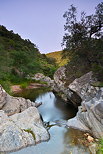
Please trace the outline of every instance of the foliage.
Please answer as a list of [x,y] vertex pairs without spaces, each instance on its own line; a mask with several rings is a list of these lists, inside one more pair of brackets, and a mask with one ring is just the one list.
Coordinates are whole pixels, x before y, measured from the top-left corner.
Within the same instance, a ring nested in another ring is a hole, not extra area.
[[[56,69],[54,61],[53,63],[44,55],[40,54],[40,53],[35,44],[34,44],[29,40],[25,40],[21,38],[18,34],[14,34],[14,32],[12,31],[8,31],[5,26],[0,26],[0,83],[4,86],[5,86],[7,82],[8,85],[8,82],[15,83],[17,82],[18,83],[26,79],[23,79],[28,75],[30,76],[34,74],[39,72],[49,76],[52,77]],[[27,85],[23,85],[21,86],[25,86]]]
[[63,60],[62,55],[62,51],[55,51],[57,52],[52,52],[45,55],[48,57],[53,61],[56,62],[57,66],[60,67],[65,65],[66,63],[67,65],[68,59],[69,58],[64,58]]
[[89,15],[91,16],[86,16],[86,13],[84,12],[81,13],[81,16],[79,20],[77,17],[77,8],[72,5],[71,4],[71,8],[66,11],[64,15],[64,17],[66,20],[66,24],[64,25],[64,29],[66,32],[63,38],[63,41],[62,46],[64,46],[64,57],[69,57],[70,61],[69,65],[77,66],[78,64],[82,66],[82,64],[86,63],[86,69],[84,65],[84,70],[90,70],[94,71],[97,76],[98,76],[99,80],[103,80],[102,76],[103,72],[103,2],[100,2],[95,9],[95,14]]

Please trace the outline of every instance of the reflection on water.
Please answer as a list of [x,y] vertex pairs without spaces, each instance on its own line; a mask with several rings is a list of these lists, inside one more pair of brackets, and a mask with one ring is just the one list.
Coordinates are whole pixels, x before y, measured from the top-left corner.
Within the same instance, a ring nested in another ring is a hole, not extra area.
[[45,92],[47,92],[51,89],[47,87],[48,88],[44,87],[40,87],[42,88],[34,89],[25,89],[25,88],[21,91],[23,92],[15,93],[14,92],[13,96],[26,98],[27,99],[31,99],[29,100],[34,101],[37,97]]
[[68,154],[68,151],[70,153],[71,151],[71,154],[89,154],[89,152],[87,148],[82,145],[81,146],[81,141],[85,140],[83,133],[84,135],[84,133],[78,130],[77,130],[71,128],[67,129],[67,130],[64,135],[64,152],[60,154]]
[[56,97],[52,92],[48,92],[44,94],[39,96],[35,101],[38,102],[42,102],[42,104],[38,109],[43,118],[43,120],[48,122],[49,121],[53,121],[62,119],[66,120],[75,116],[76,112],[76,109],[72,107],[73,106],[67,104],[62,100],[58,97]]
[[[11,153],[14,154],[89,154],[89,152],[84,147],[79,144],[78,139],[79,135],[83,137],[83,135],[81,135],[81,132],[66,128],[64,127],[54,126],[49,129],[50,136],[51,136],[49,141],[48,142],[44,142],[37,145],[36,146],[28,147],[17,152]],[[74,109],[71,105],[65,104],[65,102],[59,98],[55,96],[52,92],[46,92],[46,93],[39,95],[40,96],[36,98],[36,102],[42,102],[42,104],[38,109],[43,118],[44,121],[48,122],[52,122],[56,120],[62,120],[60,119],[66,120],[75,116],[76,112],[75,107]]]

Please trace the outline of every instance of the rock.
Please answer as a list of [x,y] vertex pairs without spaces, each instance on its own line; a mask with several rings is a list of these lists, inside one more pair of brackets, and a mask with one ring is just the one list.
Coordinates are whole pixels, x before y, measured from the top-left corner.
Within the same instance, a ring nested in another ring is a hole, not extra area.
[[38,80],[40,80],[44,78],[45,77],[42,73],[38,73],[34,75],[36,76],[33,77],[33,79]]
[[[91,86],[88,82],[88,85],[85,91],[81,89],[85,89],[82,87],[77,89],[76,87],[75,91],[77,92],[78,90],[78,95],[80,95],[83,101],[81,102],[81,106],[80,106],[78,111],[76,117],[70,120],[69,122],[69,119],[67,125],[70,127],[74,127],[81,130],[89,132],[92,134],[93,134],[94,137],[98,138],[102,138],[103,136],[103,119],[102,121],[103,117],[103,88],[95,87]],[[79,125],[79,123],[82,123],[82,125]]]
[[42,106],[42,102],[36,103],[38,102],[35,102],[35,106],[36,108],[40,106],[41,104]]
[[5,91],[0,84],[0,109],[2,109],[8,116],[9,114],[9,116],[14,114],[17,113],[21,112],[28,108],[32,106],[35,106],[35,103],[30,101],[30,100],[19,97],[15,97],[11,96],[5,92]]
[[20,85],[15,85],[11,86],[11,92],[16,93],[18,93],[22,92],[22,89]]
[[81,77],[76,79],[70,83],[70,81],[68,81],[68,77],[70,79],[67,67],[60,67],[56,72],[54,75],[54,91],[55,91],[65,98],[66,101],[70,100],[72,104],[76,107],[78,107],[78,111],[76,117],[69,120],[68,119],[67,125],[68,127],[72,127],[93,134],[94,137],[99,138],[103,138],[103,88],[97,87],[92,86],[95,81],[96,83],[97,79],[93,77],[93,72],[89,72]]
[[64,100],[70,103],[70,100],[74,106],[77,107],[81,104],[81,100],[82,102],[81,98],[76,92],[69,88],[69,84],[67,74],[66,75],[67,70],[66,67],[61,67],[55,72],[54,77],[54,85],[53,89],[55,93],[56,91],[63,99]]
[[97,154],[98,148],[98,144],[96,143],[92,143],[89,147],[89,149],[91,153],[92,154]]
[[4,111],[0,110],[0,151],[8,152],[21,149],[22,148],[26,147],[30,145],[34,145],[41,142],[41,141],[45,141],[49,139],[49,135],[45,128],[44,129],[43,124],[41,120],[40,121],[40,116],[36,107],[30,107],[24,111],[20,113],[17,113],[13,115],[8,117],[7,114],[4,113]]
[[2,109],[2,107],[6,104],[6,100],[7,94],[4,89],[0,86],[0,109]]
[[64,91],[66,87],[65,88],[66,80],[66,68],[65,67],[61,67],[55,72],[54,76],[54,80],[55,84],[54,90],[58,92],[63,91]]
[[90,136],[87,137],[88,142],[93,142],[94,140],[94,138]]
[[[84,75],[79,78],[75,79],[69,86],[69,90],[70,89],[74,92],[78,94],[82,99],[83,100],[86,94],[87,97],[87,92],[85,92],[89,89],[87,88],[97,80],[93,78],[93,74],[94,73],[90,72]],[[91,94],[93,94],[92,92]]]
[[[76,116],[76,120],[77,118],[79,122],[80,121],[83,125],[87,127],[89,132],[94,135],[94,137],[98,138],[102,138],[103,136],[103,111],[102,113],[103,109],[103,88],[99,88],[97,91],[95,87],[94,86],[95,96],[91,99],[89,98],[92,98],[88,96],[90,95],[87,95],[87,100],[86,97],[82,103],[82,105],[83,106],[79,107],[79,110]],[[85,108],[86,111],[84,113],[81,109],[82,107]],[[68,125],[69,127],[69,123],[73,128],[73,124],[72,126],[73,123],[71,122],[72,124],[70,124],[68,120]],[[81,129],[83,128],[84,131],[86,131],[82,126]],[[70,120],[74,121],[73,119]],[[76,122],[78,123],[77,120]],[[90,90],[89,88],[88,90]],[[88,93],[88,91],[86,92]]]
[[44,87],[48,87],[47,86],[46,84],[34,83],[30,83],[29,86],[26,87],[26,89],[35,89]]
[[31,78],[38,81],[46,82],[48,85],[49,86],[51,86],[51,88],[54,84],[54,80],[53,80],[49,77],[44,75],[41,73],[37,73],[37,75],[36,73],[34,77]]

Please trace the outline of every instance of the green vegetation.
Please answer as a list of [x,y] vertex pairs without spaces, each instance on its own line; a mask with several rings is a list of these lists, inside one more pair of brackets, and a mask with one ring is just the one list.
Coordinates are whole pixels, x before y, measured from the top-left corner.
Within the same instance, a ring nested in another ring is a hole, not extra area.
[[95,13],[91,15],[87,16],[85,12],[82,12],[81,15],[80,19],[77,18],[77,9],[73,5],[65,12],[64,17],[66,19],[66,23],[64,26],[65,34],[63,38],[63,41],[62,46],[64,46],[63,55],[65,57],[69,59],[70,60],[67,66],[68,72],[67,71],[69,78],[73,80],[78,77],[90,71],[93,71],[97,77],[100,82],[102,82],[103,80],[103,2],[100,2],[95,9]]
[[103,87],[103,82],[98,81],[94,83],[92,83],[92,86],[97,87]]
[[34,133],[31,129],[31,128],[27,129],[23,129],[24,131],[31,134],[32,135],[34,140],[36,140],[35,134]]
[[101,139],[98,146],[98,150],[97,154],[103,154],[103,139]]
[[21,83],[22,81],[22,87],[23,87],[27,86],[24,83],[25,78],[29,75],[30,76],[34,75],[34,74],[39,72],[44,74],[45,75],[52,77],[56,69],[55,63],[50,60],[49,58],[44,55],[40,54],[40,53],[35,44],[31,43],[31,41],[22,39],[18,34],[14,34],[14,32],[12,31],[8,31],[4,26],[0,26],[0,84],[2,84],[9,92],[9,86],[15,83]]
[[53,59],[56,63],[58,67],[59,66],[60,67],[65,65],[65,63],[66,65],[69,59],[67,58],[62,58],[62,51],[55,51],[57,52],[52,52],[45,55],[50,58],[51,58],[52,61]]

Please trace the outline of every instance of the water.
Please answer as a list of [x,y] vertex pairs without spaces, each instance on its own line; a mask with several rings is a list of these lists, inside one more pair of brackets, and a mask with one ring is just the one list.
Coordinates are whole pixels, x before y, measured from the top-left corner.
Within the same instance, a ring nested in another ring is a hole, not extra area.
[[[78,142],[78,138],[83,138],[83,134],[79,131],[73,129],[69,129],[64,127],[59,127],[58,125],[51,127],[50,127],[49,131],[50,135],[50,140],[47,142],[43,142],[35,146],[28,147],[19,151],[11,153],[14,154],[89,154],[88,149],[87,149]],[[42,102],[42,104],[38,109],[40,114],[41,114],[44,121],[47,122],[53,123],[55,121],[59,120],[63,121],[71,118],[75,116],[76,112],[75,107],[74,109],[71,105],[67,104],[62,100],[51,92],[45,92],[41,94],[34,100],[37,102]]]
[[49,92],[45,93],[39,96],[35,101],[38,102],[42,102],[42,104],[38,109],[43,118],[43,120],[48,122],[49,120],[50,122],[53,121],[62,119],[66,120],[75,116],[76,112],[75,108],[74,108],[66,103],[58,97],[56,97],[52,92]]

